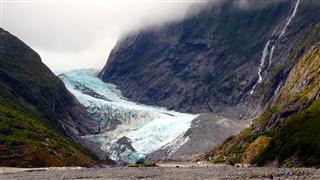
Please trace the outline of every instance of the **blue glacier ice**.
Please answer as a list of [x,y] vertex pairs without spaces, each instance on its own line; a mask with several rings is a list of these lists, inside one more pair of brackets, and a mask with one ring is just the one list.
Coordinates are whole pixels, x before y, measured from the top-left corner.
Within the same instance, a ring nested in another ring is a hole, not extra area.
[[177,112],[168,110],[165,108],[149,106],[133,102],[123,97],[115,85],[103,82],[97,76],[95,70],[83,69],[85,70],[74,70],[60,74],[59,76],[64,82],[68,90],[75,95],[79,102],[83,104],[95,120],[99,122],[100,126],[100,132],[82,137],[88,140],[99,144],[101,149],[109,155],[113,160],[122,161],[129,163],[133,163],[142,158],[145,158],[148,154],[161,148],[173,142],[178,137],[185,133],[190,127],[191,123],[198,115]]

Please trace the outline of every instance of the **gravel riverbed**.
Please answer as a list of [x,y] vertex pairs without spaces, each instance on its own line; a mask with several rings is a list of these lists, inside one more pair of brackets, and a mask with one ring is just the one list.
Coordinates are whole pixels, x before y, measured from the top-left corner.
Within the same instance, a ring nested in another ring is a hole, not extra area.
[[320,179],[320,170],[311,168],[282,168],[260,167],[242,167],[220,166],[179,166],[172,165],[170,166],[162,165],[162,167],[116,167],[94,168],[41,168],[29,169],[7,168],[0,168],[0,180],[19,179],[92,179],[273,179]]

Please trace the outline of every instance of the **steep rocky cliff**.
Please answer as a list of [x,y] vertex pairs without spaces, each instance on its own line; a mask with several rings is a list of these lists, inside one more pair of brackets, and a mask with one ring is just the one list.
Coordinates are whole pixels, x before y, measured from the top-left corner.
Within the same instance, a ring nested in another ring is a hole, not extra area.
[[25,44],[11,34],[0,28],[0,165],[9,166],[21,166],[25,167],[44,166],[59,166],[82,165],[94,162],[93,157],[95,157],[90,151],[74,141],[70,137],[76,140],[81,140],[80,136],[97,132],[97,123],[87,113],[85,109],[67,90],[61,80],[56,77],[41,61],[40,56]]
[[[290,72],[286,81],[270,103],[260,117],[255,120],[252,126],[233,138],[231,138],[219,147],[208,153],[206,158],[211,159],[215,162],[221,162],[228,161],[250,163],[261,165],[292,166],[314,166],[320,164],[320,156],[319,152],[320,144],[319,137],[320,125],[320,46],[320,40],[304,54]],[[319,23],[316,30],[319,34]],[[259,144],[259,146],[254,145]]]
[[227,0],[220,3],[208,4],[208,8],[203,10],[199,13],[182,21],[165,25],[159,28],[150,28],[131,34],[120,40],[112,51],[105,67],[99,74],[104,81],[116,84],[123,92],[126,97],[147,104],[163,106],[181,111],[197,113],[202,112],[213,112],[232,119],[247,119],[257,114],[266,104],[274,94],[278,87],[282,86],[289,72],[298,59],[319,37],[307,39],[298,45],[308,32],[313,37],[315,32],[309,30],[320,20],[319,1],[280,1],[274,2],[258,1],[250,1],[256,5],[241,6],[238,1]]

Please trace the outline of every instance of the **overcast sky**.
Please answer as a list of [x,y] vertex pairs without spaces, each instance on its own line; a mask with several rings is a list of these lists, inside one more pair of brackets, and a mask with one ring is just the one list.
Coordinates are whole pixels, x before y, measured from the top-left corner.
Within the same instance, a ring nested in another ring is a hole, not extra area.
[[2,27],[22,40],[40,54],[44,63],[48,65],[52,70],[56,71],[83,68],[92,68],[101,69],[106,62],[109,53],[120,36],[128,32],[156,24],[178,20],[183,18],[187,11],[198,8],[200,5],[197,1],[181,0],[88,0],[0,0],[2,5]]

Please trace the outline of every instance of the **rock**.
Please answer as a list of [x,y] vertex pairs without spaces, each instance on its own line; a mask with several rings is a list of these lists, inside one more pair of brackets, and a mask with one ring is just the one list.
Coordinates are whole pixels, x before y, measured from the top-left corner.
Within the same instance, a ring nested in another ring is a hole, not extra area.
[[235,163],[233,161],[229,161],[225,164],[232,166],[235,166]]
[[288,176],[293,176],[293,172],[291,171],[287,171],[286,174]]

